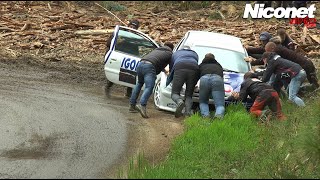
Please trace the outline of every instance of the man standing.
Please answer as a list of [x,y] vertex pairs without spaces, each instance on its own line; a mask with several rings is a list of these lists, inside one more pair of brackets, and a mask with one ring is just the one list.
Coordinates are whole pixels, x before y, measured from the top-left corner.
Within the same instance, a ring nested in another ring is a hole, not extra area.
[[[173,53],[172,57],[172,61],[170,65],[170,74],[167,80],[167,86],[172,80],[172,90],[171,97],[173,101],[177,104],[175,115],[177,118],[183,115],[182,111],[185,106],[185,115],[189,117],[192,113],[191,111],[193,103],[192,97],[194,90],[196,84],[199,79],[199,73],[198,56],[196,52],[192,50],[190,45],[184,45],[183,48]],[[180,93],[184,84],[186,84],[185,97],[185,101],[181,98]]]
[[262,57],[263,61],[266,66],[266,69],[264,73],[262,78],[262,82],[268,82],[272,74],[274,74],[281,77],[281,79],[287,79],[288,82],[290,82],[288,86],[289,90],[289,99],[297,105],[300,106],[305,106],[305,105],[304,101],[297,96],[298,93],[301,85],[306,78],[306,73],[299,64],[293,62],[286,59],[280,57],[280,56],[273,52],[265,52]]
[[[156,76],[169,64],[171,60],[173,47],[174,47],[172,43],[168,42],[161,47],[155,49],[141,59],[137,67],[137,71],[138,81],[133,90],[132,94],[130,98],[130,104],[129,111],[132,112],[138,110],[143,118],[148,118],[146,110],[147,102],[152,93],[155,84]],[[141,89],[144,84],[145,88],[140,98],[140,104],[136,106],[138,96],[139,96]]]
[[[110,96],[110,93],[111,87],[115,84],[107,79],[106,88],[105,86],[105,91],[107,96]],[[131,20],[128,25],[128,27],[135,29],[138,29],[139,28],[139,24],[140,24],[138,20]],[[106,47],[107,45],[106,52],[108,52],[109,51],[112,39],[113,39],[113,34],[108,38],[107,42]],[[127,87],[125,95],[125,97],[129,98],[130,97],[132,92],[132,88],[131,87]]]

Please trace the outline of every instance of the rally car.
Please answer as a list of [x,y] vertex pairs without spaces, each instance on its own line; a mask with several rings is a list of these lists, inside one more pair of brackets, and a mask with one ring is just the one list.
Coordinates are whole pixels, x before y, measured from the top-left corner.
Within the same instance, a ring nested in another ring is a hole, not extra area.
[[[182,48],[184,44],[191,45],[191,49],[197,52],[200,64],[206,54],[210,53],[214,54],[217,61],[221,64],[224,69],[225,95],[226,102],[232,91],[239,92],[243,78],[243,74],[251,70],[250,63],[244,60],[248,55],[240,39],[234,36],[217,33],[202,31],[188,31],[175,47],[174,52]],[[136,68],[141,58],[148,53],[160,46],[147,35],[137,30],[122,26],[116,26],[111,44],[110,50],[106,53],[104,61],[104,67],[106,78],[114,83],[129,87],[134,87],[137,81],[136,72]],[[162,71],[157,77],[153,95],[155,107],[160,110],[175,112],[176,105],[171,98],[172,83],[166,86],[167,74]],[[199,81],[192,96],[195,103],[199,102]],[[184,87],[180,95],[184,95]],[[212,104],[214,100],[210,99],[209,103]],[[246,106],[250,106],[250,104],[246,104]]]

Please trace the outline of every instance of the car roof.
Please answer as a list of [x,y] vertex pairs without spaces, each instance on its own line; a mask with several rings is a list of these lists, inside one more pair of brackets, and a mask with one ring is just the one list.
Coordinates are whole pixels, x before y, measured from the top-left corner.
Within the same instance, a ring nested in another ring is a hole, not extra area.
[[185,40],[184,44],[188,44],[192,46],[209,46],[214,47],[231,50],[236,51],[241,53],[245,53],[244,48],[240,39],[240,38],[234,36],[218,33],[203,31],[193,31],[193,30],[187,32],[185,37],[187,37],[186,42]]

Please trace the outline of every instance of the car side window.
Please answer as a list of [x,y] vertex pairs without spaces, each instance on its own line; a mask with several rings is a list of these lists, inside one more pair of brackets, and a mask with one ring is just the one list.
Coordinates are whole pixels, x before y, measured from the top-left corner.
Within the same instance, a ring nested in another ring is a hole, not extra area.
[[141,35],[135,33],[135,32],[125,29],[120,29],[118,33],[117,40],[115,47],[115,51],[117,51],[135,56],[140,58],[152,51],[153,49],[157,48],[155,44],[153,44],[150,40],[146,38]]

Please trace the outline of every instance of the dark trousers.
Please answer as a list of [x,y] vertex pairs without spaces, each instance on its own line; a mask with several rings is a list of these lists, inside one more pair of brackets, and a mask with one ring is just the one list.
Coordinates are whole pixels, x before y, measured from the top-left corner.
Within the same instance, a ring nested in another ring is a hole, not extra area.
[[307,78],[309,82],[309,83],[315,85],[318,89],[319,85],[318,80],[316,72],[316,69],[312,61],[309,60],[307,61],[301,66],[306,72]]
[[194,90],[195,86],[197,83],[199,79],[199,72],[198,70],[184,69],[176,69],[174,72],[174,74],[172,84],[172,92],[171,96],[173,101],[177,104],[178,104],[178,100],[181,99],[180,94],[181,91],[184,84],[185,82],[186,86],[185,94],[186,102],[185,101],[186,108],[186,113],[190,113],[192,106],[193,102],[192,101],[192,97]]
[[267,105],[271,111],[275,114],[276,114],[277,118],[280,119],[284,118],[284,116],[282,112],[280,101],[278,94],[275,90],[271,89],[266,89],[262,91],[261,91],[254,101],[253,105],[250,109],[250,113],[257,117],[261,116],[262,112]]

